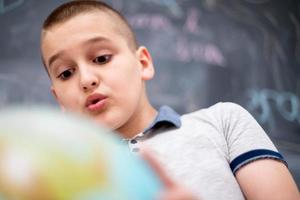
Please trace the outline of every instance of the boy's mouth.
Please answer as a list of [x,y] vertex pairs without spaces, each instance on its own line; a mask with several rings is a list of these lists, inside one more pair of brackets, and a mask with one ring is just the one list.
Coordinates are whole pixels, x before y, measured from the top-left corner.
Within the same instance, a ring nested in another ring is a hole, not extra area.
[[105,105],[105,104],[107,97],[101,94],[97,93],[93,94],[89,96],[88,97],[86,101],[86,105],[85,103],[86,108],[90,111],[98,111],[102,109]]

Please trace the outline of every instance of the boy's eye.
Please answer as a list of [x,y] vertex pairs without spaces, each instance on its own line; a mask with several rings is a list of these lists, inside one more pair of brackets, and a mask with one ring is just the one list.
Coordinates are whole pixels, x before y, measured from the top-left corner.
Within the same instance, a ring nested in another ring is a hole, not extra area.
[[94,59],[93,62],[97,64],[105,64],[111,60],[112,55],[101,55],[103,56],[99,56]]
[[63,80],[66,80],[71,77],[74,72],[74,69],[69,69],[64,71],[56,78],[59,78]]

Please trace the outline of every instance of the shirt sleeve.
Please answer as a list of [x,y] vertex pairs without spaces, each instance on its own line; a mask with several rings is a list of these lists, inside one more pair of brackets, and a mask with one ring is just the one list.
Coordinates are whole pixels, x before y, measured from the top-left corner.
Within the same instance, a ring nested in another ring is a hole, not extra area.
[[227,144],[231,170],[232,170],[234,174],[243,166],[249,163],[259,159],[273,159],[278,160],[282,162],[287,165],[287,164],[282,156],[278,151],[268,136],[263,129],[258,123],[251,115],[251,114],[242,107],[236,104],[232,103],[220,103],[219,111],[221,115],[223,133]]

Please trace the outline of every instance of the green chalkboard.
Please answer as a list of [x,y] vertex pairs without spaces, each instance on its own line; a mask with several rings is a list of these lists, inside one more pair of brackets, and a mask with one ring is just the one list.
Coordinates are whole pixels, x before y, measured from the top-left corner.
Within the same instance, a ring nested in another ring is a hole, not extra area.
[[[156,69],[156,77],[149,82],[148,89],[151,100],[156,107],[167,103],[180,113],[190,112],[213,104],[220,101],[230,101],[238,103],[247,109],[263,127],[287,159],[298,185],[300,185],[300,58],[300,0],[155,0],[109,0],[105,2],[112,5],[126,16],[136,32],[139,43],[148,47],[152,55]],[[0,108],[15,103],[20,103],[28,106],[40,103],[56,104],[49,90],[50,83],[41,63],[39,48],[39,35],[42,22],[50,11],[64,1],[54,0],[45,1],[23,0],[0,0]]]

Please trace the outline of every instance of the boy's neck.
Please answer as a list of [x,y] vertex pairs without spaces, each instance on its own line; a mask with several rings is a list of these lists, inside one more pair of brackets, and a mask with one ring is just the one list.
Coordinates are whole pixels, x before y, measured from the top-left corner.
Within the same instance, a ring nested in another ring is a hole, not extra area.
[[122,137],[126,139],[130,139],[142,132],[153,122],[157,114],[157,110],[152,106],[149,103],[147,106],[146,104],[142,112],[141,111],[137,111],[140,112],[136,114],[134,118],[129,121],[128,123],[116,130]]

